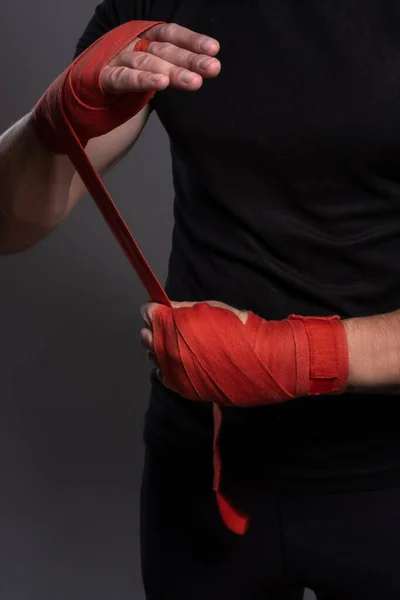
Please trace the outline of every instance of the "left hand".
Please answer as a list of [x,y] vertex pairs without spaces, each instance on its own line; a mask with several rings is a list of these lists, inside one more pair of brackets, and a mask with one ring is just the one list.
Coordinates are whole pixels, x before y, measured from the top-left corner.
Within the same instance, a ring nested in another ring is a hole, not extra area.
[[[152,324],[154,312],[160,304],[150,302],[145,304],[141,308],[141,314],[145,324],[145,326],[141,331],[141,343],[147,352],[149,358],[156,368],[157,370],[157,376],[161,382],[165,384],[154,350],[153,341],[153,329]],[[246,324],[248,316],[248,311],[242,311],[218,301],[207,301],[207,304],[214,307],[223,308],[232,312],[241,320],[243,324]],[[185,307],[192,307],[199,303],[197,302],[171,302],[173,309],[177,309]]]

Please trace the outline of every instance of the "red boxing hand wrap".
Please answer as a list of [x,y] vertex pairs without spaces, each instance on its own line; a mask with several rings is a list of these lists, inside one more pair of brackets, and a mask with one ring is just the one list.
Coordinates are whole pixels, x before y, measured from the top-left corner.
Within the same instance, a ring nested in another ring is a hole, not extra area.
[[[41,142],[54,152],[67,154],[146,290],[151,300],[162,305],[154,312],[153,327],[155,351],[168,387],[190,400],[212,402],[214,406],[214,487],[221,516],[229,529],[238,534],[244,534],[248,526],[248,517],[235,509],[220,492],[221,472],[219,441],[222,418],[220,406],[254,406],[285,401],[294,397],[344,391],[348,380],[347,342],[343,326],[338,317],[320,318],[292,316],[283,321],[266,321],[249,312],[246,326],[230,311],[201,303],[191,308],[172,309],[171,302],[144,257],[83,148],[89,139],[105,134],[134,116],[152,97],[153,93],[107,95],[101,88],[99,79],[102,69],[133,40],[158,23],[138,21],[126,24],[111,31],[86,50],[50,87],[37,104],[32,114],[32,123]],[[145,52],[151,42],[140,39],[134,50]]]
[[205,303],[200,303],[192,307],[172,310],[161,306],[154,312],[153,321],[154,348],[166,386],[190,400],[214,402],[214,489],[217,494],[219,508],[224,521],[231,530],[239,534],[244,534],[248,526],[248,517],[235,509],[220,492],[221,472],[221,460],[219,450],[219,439],[222,417],[219,405],[249,407],[281,402],[301,396],[344,392],[348,381],[348,350],[345,330],[338,316],[328,318],[292,316],[282,321],[266,321],[250,312],[245,326],[234,313],[226,309],[213,307]]
[[[104,35],[87,49],[57,78],[35,106],[32,115],[32,121],[38,136],[46,147],[57,153],[66,154],[71,147],[69,143],[71,134],[79,139],[81,145],[85,146],[89,139],[103,135],[118,127],[137,114],[154,96],[154,92],[130,93],[121,95],[104,93],[100,84],[100,74],[109,62],[133,40],[158,23],[143,21],[135,21],[124,24]],[[146,40],[139,40],[134,51],[146,51],[150,42]]]
[[172,309],[162,306],[158,307],[153,316],[154,349],[167,387],[188,399],[211,402],[226,406],[249,407],[282,402],[295,397],[345,391],[348,378],[348,363],[346,335],[339,317],[324,318],[292,316],[283,321],[267,321],[250,312],[245,326],[232,311],[202,303],[192,307]]
[[147,52],[148,48],[152,41],[144,39],[140,39],[136,44],[134,50],[134,51],[139,52]]

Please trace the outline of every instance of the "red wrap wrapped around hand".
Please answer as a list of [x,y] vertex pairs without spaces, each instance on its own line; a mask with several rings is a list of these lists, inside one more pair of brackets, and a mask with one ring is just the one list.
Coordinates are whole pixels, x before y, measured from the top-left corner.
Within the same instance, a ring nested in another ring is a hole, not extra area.
[[231,311],[204,303],[200,303],[193,306],[175,309],[159,306],[153,316],[153,340],[154,350],[163,375],[165,385],[182,396],[191,400],[214,402],[214,488],[217,493],[219,508],[225,523],[234,533],[243,534],[248,527],[248,517],[236,510],[220,492],[221,472],[221,462],[219,450],[219,438],[222,414],[219,406],[251,407],[282,402],[302,396],[345,392],[349,371],[347,338],[343,325],[338,316],[326,317],[305,317],[293,315],[283,321],[266,321],[249,311],[246,325]]
[[[66,154],[75,150],[76,140],[84,147],[90,139],[106,134],[136,115],[154,96],[154,92],[137,92],[120,95],[116,94],[108,94],[103,91],[100,82],[101,73],[108,63],[132,41],[159,22],[132,21],[114,29],[100,38],[82,53],[51,85],[36,105],[32,114],[32,122],[39,137],[46,147],[57,153]],[[142,45],[145,40],[139,40],[135,50],[144,50]]]
[[250,312],[245,326],[232,312],[202,303],[190,308],[172,309],[172,304],[144,257],[83,148],[89,139],[105,134],[134,116],[151,98],[154,92],[120,95],[107,95],[100,87],[100,73],[109,62],[134,39],[157,23],[136,21],[118,27],[101,38],[80,55],[50,87],[37,104],[32,114],[32,123],[41,142],[54,152],[67,154],[148,293],[151,300],[162,305],[155,313],[153,323],[155,352],[162,369],[166,385],[187,399],[212,402],[214,406],[214,460],[215,472],[214,487],[223,520],[232,531],[241,535],[246,531],[248,519],[233,507],[220,492],[221,466],[219,451],[219,436],[221,424],[220,405],[253,406],[284,401],[294,397],[345,391],[348,375],[347,344],[344,329],[338,317],[318,318],[292,316],[284,321],[265,321]]
[[281,321],[267,321],[249,311],[246,325],[231,311],[204,303],[199,303],[191,307],[184,307],[174,310],[161,306],[154,312],[153,321],[154,348],[166,385],[184,397],[193,400],[214,402],[220,405],[247,407],[280,402],[301,396],[343,392],[347,384],[348,374],[347,341],[343,325],[338,317],[302,317],[295,315]]

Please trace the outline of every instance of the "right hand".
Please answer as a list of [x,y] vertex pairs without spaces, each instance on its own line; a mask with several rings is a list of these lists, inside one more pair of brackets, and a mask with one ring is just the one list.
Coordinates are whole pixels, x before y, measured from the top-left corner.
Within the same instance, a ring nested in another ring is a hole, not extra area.
[[160,91],[169,87],[185,91],[196,91],[201,87],[204,79],[214,78],[219,74],[221,67],[219,60],[215,57],[219,51],[219,43],[212,38],[192,31],[176,24],[159,24],[146,31],[141,37],[152,41],[146,52],[137,52],[133,50],[139,38],[135,39],[104,68],[100,77],[100,83],[104,91],[111,94],[121,94],[133,92],[143,92]]

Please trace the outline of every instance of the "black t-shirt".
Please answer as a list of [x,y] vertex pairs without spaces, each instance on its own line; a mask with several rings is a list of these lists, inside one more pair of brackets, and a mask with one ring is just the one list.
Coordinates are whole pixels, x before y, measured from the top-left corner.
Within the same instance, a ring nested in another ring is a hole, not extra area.
[[[369,316],[400,308],[400,3],[396,0],[374,2],[270,0],[105,0],[97,9],[77,45],[77,54],[110,29],[134,18],[175,22],[220,40],[222,73],[192,95],[171,89],[156,94],[152,104],[170,139],[175,192],[174,207],[175,222],[166,291],[173,300],[217,300],[250,310],[267,319],[282,319],[293,313],[312,315]],[[400,401],[397,396],[347,395],[299,399],[276,406],[225,410],[221,443],[224,465],[238,476],[240,464],[250,462],[265,481],[291,487],[330,486],[337,488],[400,482],[400,422],[395,413]],[[166,390],[153,378],[150,405],[146,416],[145,441],[179,454],[212,456],[212,407],[189,402]]]

